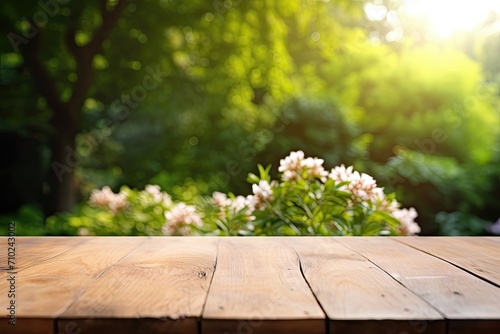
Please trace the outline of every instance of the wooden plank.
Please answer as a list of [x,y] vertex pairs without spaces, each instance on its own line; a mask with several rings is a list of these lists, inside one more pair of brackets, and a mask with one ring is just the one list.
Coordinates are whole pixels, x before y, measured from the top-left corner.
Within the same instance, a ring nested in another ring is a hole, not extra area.
[[[16,281],[18,294],[16,294],[16,314],[19,321],[25,318],[43,318],[54,319],[66,309],[78,296],[89,285],[98,277],[138,245],[146,240],[142,238],[118,238],[96,237],[60,255],[49,260],[25,269],[17,274]],[[0,285],[0,305],[5,305],[9,284],[7,280],[1,280]],[[114,239],[119,239],[118,243],[111,241]]]
[[[8,243],[9,237],[4,236],[0,236],[0,270],[4,269],[7,263],[8,253],[8,248],[11,247]],[[19,237],[15,236],[14,239],[15,242],[14,246],[18,248],[22,247],[23,249],[25,248],[32,243],[40,242],[40,237]]]
[[325,333],[325,316],[300,272],[298,257],[294,250],[283,243],[283,239],[277,238],[238,238],[224,238],[220,240],[217,266],[209,293],[202,321],[202,333],[288,333],[293,329],[293,333]]
[[426,333],[445,333],[445,323],[443,317],[427,303],[400,284],[382,270],[355,252],[339,244],[332,238],[303,237],[298,241],[289,241],[298,253],[303,273],[330,320],[330,333],[398,333],[406,331],[411,334],[413,327],[409,320],[430,320],[426,329]]
[[497,237],[482,237],[485,239],[492,242],[500,243],[500,236],[495,236]]
[[357,334],[361,333],[365,334],[397,334],[438,333],[442,334],[447,333],[445,320],[335,320],[330,323],[330,333],[341,334]]
[[[62,254],[71,249],[90,240],[90,238],[78,237],[42,237],[32,238],[20,237],[16,238],[15,271],[19,272],[34,265],[38,265],[43,262]],[[7,265],[7,247],[0,255],[0,263],[2,266]],[[8,275],[2,272],[0,279],[2,279]],[[6,239],[1,241],[3,245],[7,243]]]
[[[402,284],[423,298],[437,309],[449,320],[450,328],[449,334],[470,333],[470,332],[460,330],[460,326],[455,326],[455,320],[469,320],[469,323],[479,327],[487,323],[491,324],[490,320],[495,320],[493,328],[500,329],[500,289],[446,262],[396,241],[391,238],[347,238],[337,239],[338,242],[361,254],[375,264],[380,267]],[[486,330],[481,333],[496,333],[496,330],[490,331]]]
[[150,318],[93,318],[91,319],[61,319],[57,321],[57,334],[68,333],[94,334],[127,333],[159,333],[178,334],[182,333],[197,334],[196,320],[190,318],[178,319],[174,321],[170,319]]
[[54,334],[54,319],[40,318],[25,318],[17,319],[15,326],[9,325],[6,319],[2,318],[0,321],[0,333],[15,334]]
[[499,334],[500,330],[499,320],[483,320],[480,322],[473,320],[453,320],[449,325],[449,333],[453,334],[454,333],[466,333],[468,334],[473,333],[484,334],[482,333],[493,334]]
[[[68,326],[75,326],[84,332],[95,333],[135,333],[139,332],[158,333],[197,333],[197,320],[201,315],[215,266],[217,254],[217,239],[206,237],[191,238],[185,237],[156,237],[150,239],[125,257],[117,264],[107,271],[89,286],[76,302],[63,313],[58,321],[58,327],[61,332]],[[121,247],[121,243],[113,240],[115,247]]]
[[435,237],[429,238],[412,237],[408,238],[398,238],[397,240],[401,242],[443,259],[490,281],[500,286],[500,243],[491,242],[484,238],[476,237],[456,237],[452,238],[446,237]]

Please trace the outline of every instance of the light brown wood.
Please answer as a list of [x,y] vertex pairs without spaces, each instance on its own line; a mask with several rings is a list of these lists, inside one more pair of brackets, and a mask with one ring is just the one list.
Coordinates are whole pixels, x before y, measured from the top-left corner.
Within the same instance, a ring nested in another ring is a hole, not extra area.
[[290,327],[283,326],[285,320],[293,320],[293,333],[325,333],[325,316],[301,274],[299,266],[298,256],[292,248],[285,245],[280,238],[223,238],[220,243],[216,269],[203,315],[202,326],[202,333],[289,333]]
[[[484,323],[480,320],[495,319],[500,320],[500,289],[442,260],[396,241],[392,238],[376,238],[349,238],[337,239],[338,242],[359,253],[381,268],[406,287],[424,299],[433,306],[449,320],[450,324],[455,320],[473,320],[478,327]],[[496,326],[500,329],[500,322],[496,320]],[[452,333],[465,333],[458,330]]]
[[[443,334],[500,334],[500,287],[495,282],[498,272],[498,238],[429,238],[267,237],[256,238],[230,237],[50,237],[30,238],[16,237],[16,259],[19,270],[16,275],[16,306],[17,325],[14,331],[8,325],[5,315],[9,283],[4,277],[0,282],[0,333],[153,333],[222,333],[249,334],[268,333],[389,334],[436,333]],[[1,247],[0,259],[7,259],[5,247]]]
[[[96,332],[99,328],[102,332],[113,327],[113,318],[130,319],[131,326],[121,326],[120,333],[136,333],[138,329],[142,331],[164,333],[194,333],[197,327],[197,319],[201,315],[214,269],[217,255],[217,239],[204,237],[187,239],[178,237],[155,237],[149,239],[121,260],[96,280],[85,291],[61,316],[59,323],[60,330],[72,322],[85,332]],[[141,318],[140,322],[133,320]]]
[[[135,238],[116,238],[100,237],[91,239],[62,254],[51,259],[31,266],[18,273],[16,280],[18,293],[16,302],[18,306],[16,311],[18,318],[57,318],[92,282],[133,249],[146,240]],[[5,305],[7,297],[8,283],[5,279],[0,284],[0,305]],[[47,242],[46,248],[56,247],[57,243]]]
[[442,316],[426,302],[397,282],[389,275],[355,252],[339,244],[332,239],[312,237],[306,237],[297,242],[292,240],[288,241],[298,252],[303,273],[331,322],[331,333],[344,333],[350,328],[353,333],[369,327],[371,333],[389,333],[413,329],[408,320],[416,320],[420,319],[435,320],[428,329],[428,333],[444,333],[445,324]]
[[[53,237],[42,237],[36,238],[16,237],[15,254],[15,271],[19,272],[36,264],[38,264],[51,259],[66,252],[79,245],[92,239],[89,238],[75,238]],[[0,262],[2,266],[7,265],[7,247],[0,255]],[[0,240],[3,246],[7,243],[7,238]],[[7,276],[3,271],[0,277],[0,280]]]
[[500,236],[495,236],[497,237],[484,237],[484,239],[488,239],[486,240],[497,243],[500,243]]
[[399,238],[396,240],[426,252],[467,270],[500,286],[500,243],[490,242],[487,238],[471,237],[460,237],[450,238],[442,237],[424,238],[417,237],[413,238]]

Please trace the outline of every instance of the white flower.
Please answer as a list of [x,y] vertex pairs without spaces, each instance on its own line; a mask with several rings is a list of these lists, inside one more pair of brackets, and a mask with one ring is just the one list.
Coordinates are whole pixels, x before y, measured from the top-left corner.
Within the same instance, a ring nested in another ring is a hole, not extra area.
[[414,235],[420,233],[421,230],[418,224],[414,220],[418,215],[414,208],[406,209],[395,210],[392,214],[392,216],[399,220],[402,223],[398,229],[398,233],[401,235]]
[[92,190],[89,200],[90,203],[97,206],[107,206],[110,201],[112,201],[115,194],[111,191],[110,187],[106,186],[105,186],[101,189],[103,190],[96,189]]
[[386,197],[384,192],[384,188],[381,188],[377,187],[372,190],[372,195],[371,200],[378,210],[386,212],[391,213],[398,209],[400,205],[394,198],[391,202]]
[[248,205],[251,211],[258,209],[262,211],[266,208],[268,202],[270,202],[273,198],[273,193],[271,185],[265,180],[260,180],[258,185],[256,184],[252,184],[252,190],[254,195],[247,196],[246,204]]
[[161,190],[159,186],[157,185],[146,185],[145,187],[145,191],[153,196],[154,201],[157,203],[161,202],[162,200]]
[[169,194],[165,192],[161,192],[161,190],[160,186],[156,185],[145,185],[145,190],[148,194],[152,195],[154,202],[159,203],[161,202],[163,205],[168,207],[171,206],[172,202],[171,198]]
[[172,205],[172,201],[171,197],[168,193],[164,192],[161,193],[162,199],[163,200],[161,200],[164,206],[169,207]]
[[181,202],[177,204],[169,211],[165,212],[166,221],[162,229],[164,234],[171,235],[181,231],[179,230],[187,225],[202,226],[202,221],[200,216],[196,212],[196,208]]
[[301,161],[301,165],[306,171],[307,175],[313,178],[318,178],[322,180],[323,182],[326,181],[326,177],[328,174],[328,172],[324,170],[323,164],[324,160],[322,159],[309,157],[304,160]]
[[367,174],[354,171],[352,166],[345,168],[345,165],[340,165],[342,166],[333,168],[328,176],[332,179],[338,182],[347,182],[347,184],[341,187],[341,190],[350,192],[353,197],[353,201],[358,202],[369,201],[381,193],[375,194],[372,192],[376,189],[376,181],[372,177]]
[[253,184],[252,186],[252,190],[255,196],[264,200],[269,200],[272,196],[272,190],[271,186],[268,181],[264,180],[260,180],[258,186],[257,184]]
[[343,163],[340,167],[338,166],[332,169],[328,177],[338,182],[346,182],[351,180],[351,177],[353,173],[353,167],[351,166],[347,167],[346,169]]
[[307,178],[318,178],[325,182],[328,173],[324,170],[323,165],[324,160],[322,159],[309,157],[304,159],[304,151],[297,151],[295,152],[291,152],[290,155],[280,160],[280,165],[278,171],[282,173],[281,177],[283,181],[295,180],[305,171]]
[[[220,218],[226,218],[227,214],[227,210],[229,210],[230,215],[235,215],[239,213],[239,212],[247,207],[247,199],[243,196],[238,196],[233,199],[229,198],[226,194],[218,192],[214,192],[212,195],[212,202],[218,206],[220,210],[219,213]],[[251,216],[253,211],[249,206],[245,212],[248,221],[255,219],[255,217]]]
[[237,196],[235,199],[230,202],[230,206],[234,213],[236,213],[240,211],[245,208],[246,204],[246,198],[243,196]]
[[120,210],[128,206],[128,203],[126,199],[126,194],[121,192],[119,194],[115,194],[108,186],[103,186],[102,190],[96,189],[93,190],[90,195],[89,202],[93,205],[100,206],[104,206],[108,207],[111,212],[115,214]]
[[280,165],[278,171],[282,173],[282,180],[286,181],[290,180],[294,180],[298,178],[299,173],[302,169],[302,162],[304,159],[304,151],[297,151],[295,152],[291,152],[290,155],[280,160]]
[[109,209],[115,214],[119,211],[128,206],[128,202],[126,199],[126,194],[121,192],[120,193],[115,195],[114,200],[113,200],[109,203],[108,204]]
[[230,205],[231,201],[227,196],[226,194],[219,192],[214,192],[212,195],[212,199],[213,203],[220,207],[220,208],[224,208]]
[[372,196],[372,192],[376,187],[376,181],[370,176],[364,173],[358,173],[357,171],[352,174],[350,182],[347,187],[354,197],[354,200],[363,201],[368,201]]

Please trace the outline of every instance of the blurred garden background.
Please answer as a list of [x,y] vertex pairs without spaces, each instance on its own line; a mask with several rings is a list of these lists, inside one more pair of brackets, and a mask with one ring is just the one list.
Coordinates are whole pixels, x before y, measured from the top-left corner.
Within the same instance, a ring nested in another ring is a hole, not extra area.
[[1,3],[1,106],[0,133],[2,152],[0,175],[3,196],[0,202],[0,234],[6,235],[8,221],[16,221],[17,235],[154,234],[161,230],[147,225],[155,214],[154,208],[135,211],[124,223],[90,210],[87,203],[92,190],[108,186],[117,194],[121,189],[134,193],[140,206],[141,190],[148,185],[157,185],[175,200],[192,203],[216,191],[247,195],[251,190],[246,174],[258,173],[257,164],[272,165],[270,173],[276,175],[281,159],[297,149],[324,159],[329,168],[343,164],[373,176],[387,192],[395,192],[402,204],[417,209],[421,235],[500,235],[500,183],[500,1],[363,0],[191,0],[106,0],[72,1],[67,0],[5,1]]

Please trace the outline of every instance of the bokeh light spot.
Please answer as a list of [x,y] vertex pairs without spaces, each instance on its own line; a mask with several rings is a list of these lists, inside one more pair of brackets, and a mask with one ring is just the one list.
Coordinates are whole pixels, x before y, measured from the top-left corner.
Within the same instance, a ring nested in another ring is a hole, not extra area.
[[320,33],[318,32],[313,32],[311,35],[311,39],[316,42],[320,40]]

